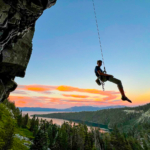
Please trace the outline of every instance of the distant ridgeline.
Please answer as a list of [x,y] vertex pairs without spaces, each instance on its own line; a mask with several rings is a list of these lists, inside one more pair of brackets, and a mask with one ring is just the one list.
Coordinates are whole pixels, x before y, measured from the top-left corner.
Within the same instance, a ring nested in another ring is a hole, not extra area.
[[138,125],[140,123],[149,123],[150,121],[149,116],[150,118],[150,103],[145,105],[136,107],[128,107],[122,108],[108,109],[96,111],[88,112],[85,111],[81,112],[62,113],[54,113],[50,114],[36,115],[37,116],[50,118],[54,118],[70,120],[75,121],[73,120],[78,120],[91,122],[96,123],[107,125],[111,128],[115,126],[116,125],[121,129],[126,130],[130,128],[134,125]]
[[85,106],[81,106],[77,107],[77,106],[69,108],[63,109],[48,108],[34,107],[19,107],[20,110],[25,111],[77,111],[75,112],[80,111],[95,111],[104,109],[115,108],[120,108],[125,107],[127,106],[117,105],[115,106],[111,106],[103,107],[99,107]]

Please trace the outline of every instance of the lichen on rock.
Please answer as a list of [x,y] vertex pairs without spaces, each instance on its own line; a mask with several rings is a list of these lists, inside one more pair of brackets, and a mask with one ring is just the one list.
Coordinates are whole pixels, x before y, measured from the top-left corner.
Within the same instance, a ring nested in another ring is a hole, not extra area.
[[25,72],[30,59],[30,57],[32,53],[32,41],[34,34],[35,28],[35,24],[38,18],[42,15],[43,11],[47,8],[49,8],[55,4],[57,0],[0,0],[0,102],[1,102],[6,98],[9,96],[10,92],[16,89],[17,85],[17,84],[14,80],[15,77],[23,77],[25,76]]

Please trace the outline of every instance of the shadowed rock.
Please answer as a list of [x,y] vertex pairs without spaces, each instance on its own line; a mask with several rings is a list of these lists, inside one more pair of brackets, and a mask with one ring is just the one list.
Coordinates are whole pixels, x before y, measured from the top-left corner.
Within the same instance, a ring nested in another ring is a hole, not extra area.
[[20,77],[24,77],[25,76],[25,72],[32,52],[32,40],[34,35],[35,27],[36,20],[41,16],[43,12],[46,8],[50,8],[52,6],[56,3],[56,0],[0,0],[0,102],[1,102],[6,98],[9,96],[10,92],[16,89],[17,85],[17,83],[13,81],[16,76]]

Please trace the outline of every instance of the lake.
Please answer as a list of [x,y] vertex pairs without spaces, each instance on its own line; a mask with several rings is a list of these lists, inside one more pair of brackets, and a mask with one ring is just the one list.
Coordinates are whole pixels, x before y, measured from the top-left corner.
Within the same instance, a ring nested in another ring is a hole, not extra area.
[[[110,129],[105,125],[99,124],[98,123],[84,122],[84,124],[86,124],[88,128],[89,131],[90,129],[90,127],[99,127],[101,128],[100,132],[108,132],[112,130]],[[24,115],[28,113],[29,117],[32,118],[31,114],[32,115],[37,114],[43,114],[58,113],[71,113],[69,112],[56,112],[42,111],[22,111],[23,116]],[[60,126],[65,122],[69,122],[69,120],[60,119],[54,118],[49,118],[41,117],[37,117],[41,120],[42,119],[40,118],[45,119],[48,121],[52,120],[54,124],[60,125]],[[74,124],[78,125],[78,123],[82,123],[82,121],[78,120],[74,120],[73,119],[72,124],[76,123]]]

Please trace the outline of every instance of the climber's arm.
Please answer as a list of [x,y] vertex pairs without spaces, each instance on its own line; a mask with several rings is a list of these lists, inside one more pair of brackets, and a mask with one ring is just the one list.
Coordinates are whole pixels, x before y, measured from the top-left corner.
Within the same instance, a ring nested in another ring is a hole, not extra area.
[[102,72],[99,70],[97,71],[99,75],[106,76],[114,77],[112,75],[106,74]]

